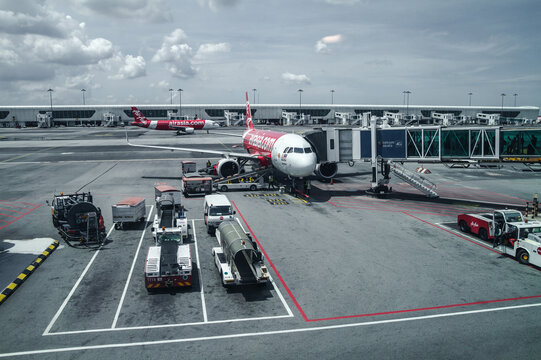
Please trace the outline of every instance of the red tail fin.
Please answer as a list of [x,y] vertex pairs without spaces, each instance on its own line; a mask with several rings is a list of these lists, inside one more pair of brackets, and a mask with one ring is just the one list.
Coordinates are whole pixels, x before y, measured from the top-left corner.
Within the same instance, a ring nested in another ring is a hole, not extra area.
[[137,107],[131,107],[132,113],[135,121],[133,122],[144,122],[148,121],[148,120],[141,112]]
[[248,92],[246,92],[246,123],[247,129],[251,130],[254,129],[250,107],[249,102]]

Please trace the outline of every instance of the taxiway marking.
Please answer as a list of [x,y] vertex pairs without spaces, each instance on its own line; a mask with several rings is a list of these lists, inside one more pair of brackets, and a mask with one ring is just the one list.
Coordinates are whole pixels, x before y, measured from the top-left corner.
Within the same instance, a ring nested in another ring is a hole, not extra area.
[[[146,231],[146,225],[142,233],[137,249],[133,259],[132,265],[129,272],[127,281],[126,282],[122,294],[119,304],[117,308],[111,328],[115,328],[117,323],[124,300],[131,280],[134,269],[138,256]],[[146,222],[150,220],[154,205],[152,205],[150,209],[149,214],[147,217]]]
[[186,338],[181,338],[166,340],[149,341],[126,343],[107,344],[60,348],[46,349],[16,352],[0,354],[0,358],[7,358],[17,356],[23,356],[43,354],[105,349],[116,348],[122,348],[170,344],[205,341],[220,340],[237,338],[267,336],[310,332],[319,331],[325,331],[348,328],[381,325],[414,321],[419,321],[433,319],[477,314],[520,309],[527,309],[541,306],[541,303],[534,303],[496,308],[437,314],[405,318],[381,320],[377,321],[332,325],[304,328],[298,328],[261,332],[251,332],[202,337]]
[[192,228],[194,239],[194,244],[196,252],[196,260],[198,268],[199,281],[200,285],[200,294],[201,298],[203,315],[204,323],[208,323],[208,318],[207,314],[205,298],[204,293],[203,283],[202,279],[201,268],[199,257],[198,247],[197,242],[197,238],[195,228],[195,220],[192,219]]

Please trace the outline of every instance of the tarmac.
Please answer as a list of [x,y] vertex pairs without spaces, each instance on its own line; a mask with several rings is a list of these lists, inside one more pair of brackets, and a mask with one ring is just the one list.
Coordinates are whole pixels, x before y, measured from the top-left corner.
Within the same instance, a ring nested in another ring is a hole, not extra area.
[[[370,164],[341,165],[334,183],[313,180],[309,198],[299,198],[276,190],[227,192],[241,222],[261,247],[273,281],[265,285],[227,289],[222,287],[210,251],[218,244],[215,237],[207,234],[203,221],[203,196],[183,199],[190,226],[189,242],[194,264],[194,285],[189,289],[148,293],[144,286],[143,266],[147,249],[153,242],[150,229],[155,212],[153,185],[164,184],[180,187],[180,161],[195,160],[202,168],[208,159],[205,155],[128,147],[123,128],[58,128],[54,129],[2,129],[0,136],[0,286],[3,290],[55,239],[61,243],[0,306],[0,358],[84,359],[206,358],[328,359],[337,358],[476,358],[480,359],[535,358],[540,351],[541,309],[541,269],[524,265],[493,250],[491,244],[460,232],[456,225],[457,214],[511,207],[522,209],[540,189],[541,174],[515,163],[493,168],[448,168],[440,164],[424,164],[432,173],[423,175],[438,186],[439,199],[429,199],[397,178],[391,177],[392,194],[382,198],[369,196]],[[92,191],[95,204],[102,209],[109,237],[105,245],[98,249],[71,248],[61,239],[53,226],[47,201],[58,192]],[[237,151],[241,138],[197,132],[193,135],[177,136],[170,132],[129,129],[130,142]],[[128,196],[144,196],[147,206],[147,222],[125,230],[114,230],[110,206]],[[241,135],[242,128],[222,130]],[[309,129],[288,127],[286,131],[305,131]],[[418,164],[405,164],[414,171]]]

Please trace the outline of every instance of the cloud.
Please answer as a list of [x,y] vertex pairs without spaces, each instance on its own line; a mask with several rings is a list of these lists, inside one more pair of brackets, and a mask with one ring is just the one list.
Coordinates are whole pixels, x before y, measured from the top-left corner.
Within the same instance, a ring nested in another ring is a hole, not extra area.
[[96,64],[101,60],[112,57],[114,52],[112,43],[108,40],[103,38],[99,38],[88,40],[74,34],[66,39],[62,39],[50,38],[37,35],[27,35],[24,39],[23,44],[27,51],[26,53],[42,61],[66,65],[83,65]]
[[195,55],[194,59],[202,61],[207,60],[213,58],[217,54],[230,52],[231,48],[230,44],[224,42],[222,43],[211,44],[209,43],[200,45]]
[[87,10],[92,13],[106,16],[114,19],[121,18],[133,19],[142,22],[168,22],[172,21],[172,13],[167,0],[117,0],[113,1],[107,0],[75,0],[82,8]]
[[335,44],[340,42],[343,40],[343,36],[340,34],[335,34],[337,35],[332,35],[326,36],[317,41],[315,47],[316,52],[321,53],[329,53],[330,51],[328,44]]
[[119,80],[124,79],[132,79],[145,76],[146,74],[146,62],[142,56],[138,56],[136,57],[131,55],[127,55],[124,60],[124,65],[120,67],[120,68],[117,74],[110,77],[110,78]]
[[164,63],[167,71],[176,77],[183,78],[190,78],[196,75],[197,70],[193,65],[193,52],[191,47],[186,43],[187,37],[182,29],[176,29],[169,35],[165,36],[161,46],[152,59],[153,62],[160,62]]
[[300,74],[298,75],[287,72],[282,74],[282,79],[287,82],[291,83],[302,84],[310,84],[311,82],[310,78],[306,75],[304,74]]
[[203,7],[208,7],[211,11],[216,12],[221,8],[231,8],[235,6],[239,3],[239,0],[198,0],[199,5]]

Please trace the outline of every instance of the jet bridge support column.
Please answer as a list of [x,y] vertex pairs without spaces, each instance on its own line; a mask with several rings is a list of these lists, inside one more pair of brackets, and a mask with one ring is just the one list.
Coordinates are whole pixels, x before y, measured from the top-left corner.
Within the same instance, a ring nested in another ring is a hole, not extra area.
[[371,187],[370,192],[376,194],[386,194],[392,190],[387,186],[389,182],[390,178],[390,167],[384,160],[380,158],[382,168],[381,169],[381,174],[383,178],[378,177],[377,164],[378,166],[377,145],[377,121],[375,117],[372,117],[370,121],[371,135],[371,158],[372,176]]

